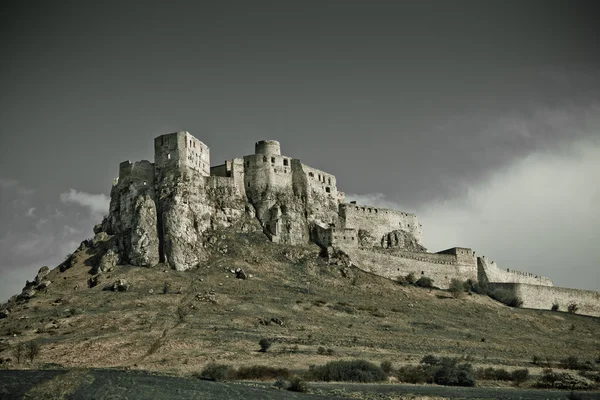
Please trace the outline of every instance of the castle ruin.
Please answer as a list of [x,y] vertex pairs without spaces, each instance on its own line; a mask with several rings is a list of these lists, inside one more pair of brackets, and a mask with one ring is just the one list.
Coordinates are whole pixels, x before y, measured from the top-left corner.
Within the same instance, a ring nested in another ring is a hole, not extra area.
[[[408,274],[430,277],[439,288],[448,288],[452,279],[469,280],[483,284],[502,286],[522,295],[525,307],[549,309],[551,304],[542,305],[525,294],[543,292],[546,297],[566,298],[563,292],[555,291],[551,279],[530,273],[501,269],[485,257],[480,257],[470,248],[457,247],[434,253],[428,252],[422,245],[422,227],[416,215],[400,211],[346,202],[344,192],[338,190],[337,181],[334,175],[304,164],[298,159],[282,155],[279,142],[272,140],[256,141],[254,154],[232,159],[211,167],[209,147],[186,131],[157,136],[154,142],[154,161],[124,162],[119,165],[119,175],[113,183],[109,214],[103,222],[103,230],[116,238],[114,251],[123,265],[150,266],[163,262],[178,270],[184,270],[198,266],[208,258],[204,245],[208,234],[217,228],[231,228],[239,230],[260,229],[275,243],[296,245],[314,242],[327,251],[343,250],[357,267],[392,280]],[[583,314],[600,315],[598,292],[584,293],[583,297],[569,292],[568,299],[581,298],[579,308]]]

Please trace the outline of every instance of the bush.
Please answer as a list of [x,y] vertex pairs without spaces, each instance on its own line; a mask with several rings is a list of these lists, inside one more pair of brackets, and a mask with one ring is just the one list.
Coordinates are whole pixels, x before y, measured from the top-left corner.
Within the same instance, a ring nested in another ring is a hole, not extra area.
[[15,347],[13,348],[12,353],[16,360],[19,364],[24,360],[26,351],[24,343],[20,343]]
[[349,361],[341,360],[339,361],[333,361],[321,366],[310,366],[308,375],[313,379],[319,381],[344,381],[368,383],[369,382],[379,382],[388,378],[385,372],[378,366],[364,360],[355,360]]
[[433,288],[433,280],[430,278],[425,276],[421,276],[415,283],[416,286],[424,288]]
[[512,381],[516,383],[518,385],[528,380],[529,378],[529,370],[527,369],[518,369],[511,372]]
[[233,378],[241,380],[267,380],[281,378],[288,379],[291,375],[289,370],[285,368],[275,368],[267,366],[259,365],[255,365],[253,366],[241,367],[236,371],[232,371],[230,375]]
[[523,303],[522,299],[521,299],[509,290],[505,289],[496,289],[488,291],[488,295],[492,298],[510,307],[521,307]]
[[567,309],[569,313],[576,313],[577,309],[578,311],[578,305],[576,303],[572,303],[570,304],[569,304]]
[[464,283],[459,280],[455,278],[453,278],[448,289],[454,298],[459,298],[462,294],[464,291]]
[[272,345],[272,341],[269,339],[265,338],[261,338],[259,342],[260,350],[260,352],[267,352],[268,350],[271,346]]
[[414,273],[412,272],[405,276],[405,279],[408,284],[413,285],[415,284],[417,280]]
[[325,355],[326,353],[326,349],[324,347],[320,346],[317,350],[317,354],[321,355]]
[[308,391],[308,386],[307,382],[298,377],[295,377],[290,380],[290,384],[287,390],[295,392],[300,392],[304,393]]
[[438,365],[440,362],[440,358],[430,354],[431,355],[426,355],[421,361],[422,364],[431,365]]
[[30,362],[33,362],[34,360],[39,354],[41,348],[40,344],[36,341],[31,341],[27,343],[26,348],[26,355]]
[[434,383],[442,385],[455,386],[475,386],[476,380],[471,364],[466,363],[460,364],[457,363],[457,359],[444,358],[436,369],[434,376]]
[[435,371],[435,367],[431,365],[405,365],[398,368],[396,372],[396,376],[398,380],[402,382],[415,384],[428,383],[433,383],[433,378]]
[[572,390],[586,390],[593,389],[595,384],[588,379],[568,372],[554,372],[550,369],[545,369],[542,375],[536,383],[536,387],[541,388],[548,388]]
[[559,304],[555,302],[554,302],[551,307],[551,310],[554,311],[559,311]]
[[230,367],[226,365],[210,363],[204,368],[198,377],[202,379],[214,381],[222,381],[227,380],[231,371]]
[[393,368],[391,361],[387,360],[386,360],[382,362],[381,361],[380,367],[385,373],[389,375],[392,372]]

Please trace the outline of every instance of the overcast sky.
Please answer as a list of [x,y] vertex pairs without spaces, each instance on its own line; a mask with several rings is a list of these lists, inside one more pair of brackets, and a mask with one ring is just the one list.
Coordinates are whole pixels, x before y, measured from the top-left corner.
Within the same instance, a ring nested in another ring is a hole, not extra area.
[[106,213],[112,179],[118,174],[118,162],[153,158],[153,137],[165,133],[186,129],[210,147],[213,166],[233,157],[251,154],[256,139],[279,139],[283,153],[336,175],[339,189],[356,199],[416,212],[423,223],[425,245],[432,251],[454,246],[470,247],[496,261],[503,268],[520,269],[551,277],[560,286],[600,290],[598,245],[600,237],[600,53],[597,42],[599,13],[593,2],[569,1],[229,1],[201,2],[155,1],[3,1],[0,13],[0,133],[0,301],[18,292],[42,265],[55,266],[84,239],[93,236],[92,228]]

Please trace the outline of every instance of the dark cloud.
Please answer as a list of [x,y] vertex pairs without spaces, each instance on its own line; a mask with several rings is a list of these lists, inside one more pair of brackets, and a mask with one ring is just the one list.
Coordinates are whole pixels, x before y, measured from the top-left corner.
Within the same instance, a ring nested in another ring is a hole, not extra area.
[[[471,187],[482,185],[495,172],[510,168],[533,154],[559,154],[565,146],[599,136],[591,116],[598,113],[600,79],[596,2],[585,1],[425,1],[411,2],[317,1],[129,2],[6,2],[0,15],[0,88],[0,130],[4,144],[0,148],[0,237],[17,246],[11,234],[26,240],[39,231],[35,224],[47,218],[53,235],[64,234],[64,224],[80,232],[75,243],[88,235],[107,198],[120,161],[153,158],[152,138],[163,133],[186,129],[210,146],[213,165],[231,157],[252,153],[256,139],[280,139],[284,153],[337,175],[340,189],[353,193],[383,193],[409,209],[462,196]],[[0,268],[2,275],[28,264],[16,254]],[[55,262],[59,256],[48,254],[47,262],[30,259],[32,265]],[[93,218],[86,207],[97,207]]]

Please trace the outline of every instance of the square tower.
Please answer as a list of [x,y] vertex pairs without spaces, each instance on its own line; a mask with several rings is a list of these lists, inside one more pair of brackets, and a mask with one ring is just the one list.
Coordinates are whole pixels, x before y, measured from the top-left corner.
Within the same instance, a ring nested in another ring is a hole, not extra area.
[[196,171],[205,176],[210,176],[210,154],[209,147],[186,131],[171,133],[155,137],[155,164],[157,168],[181,168],[186,167]]

